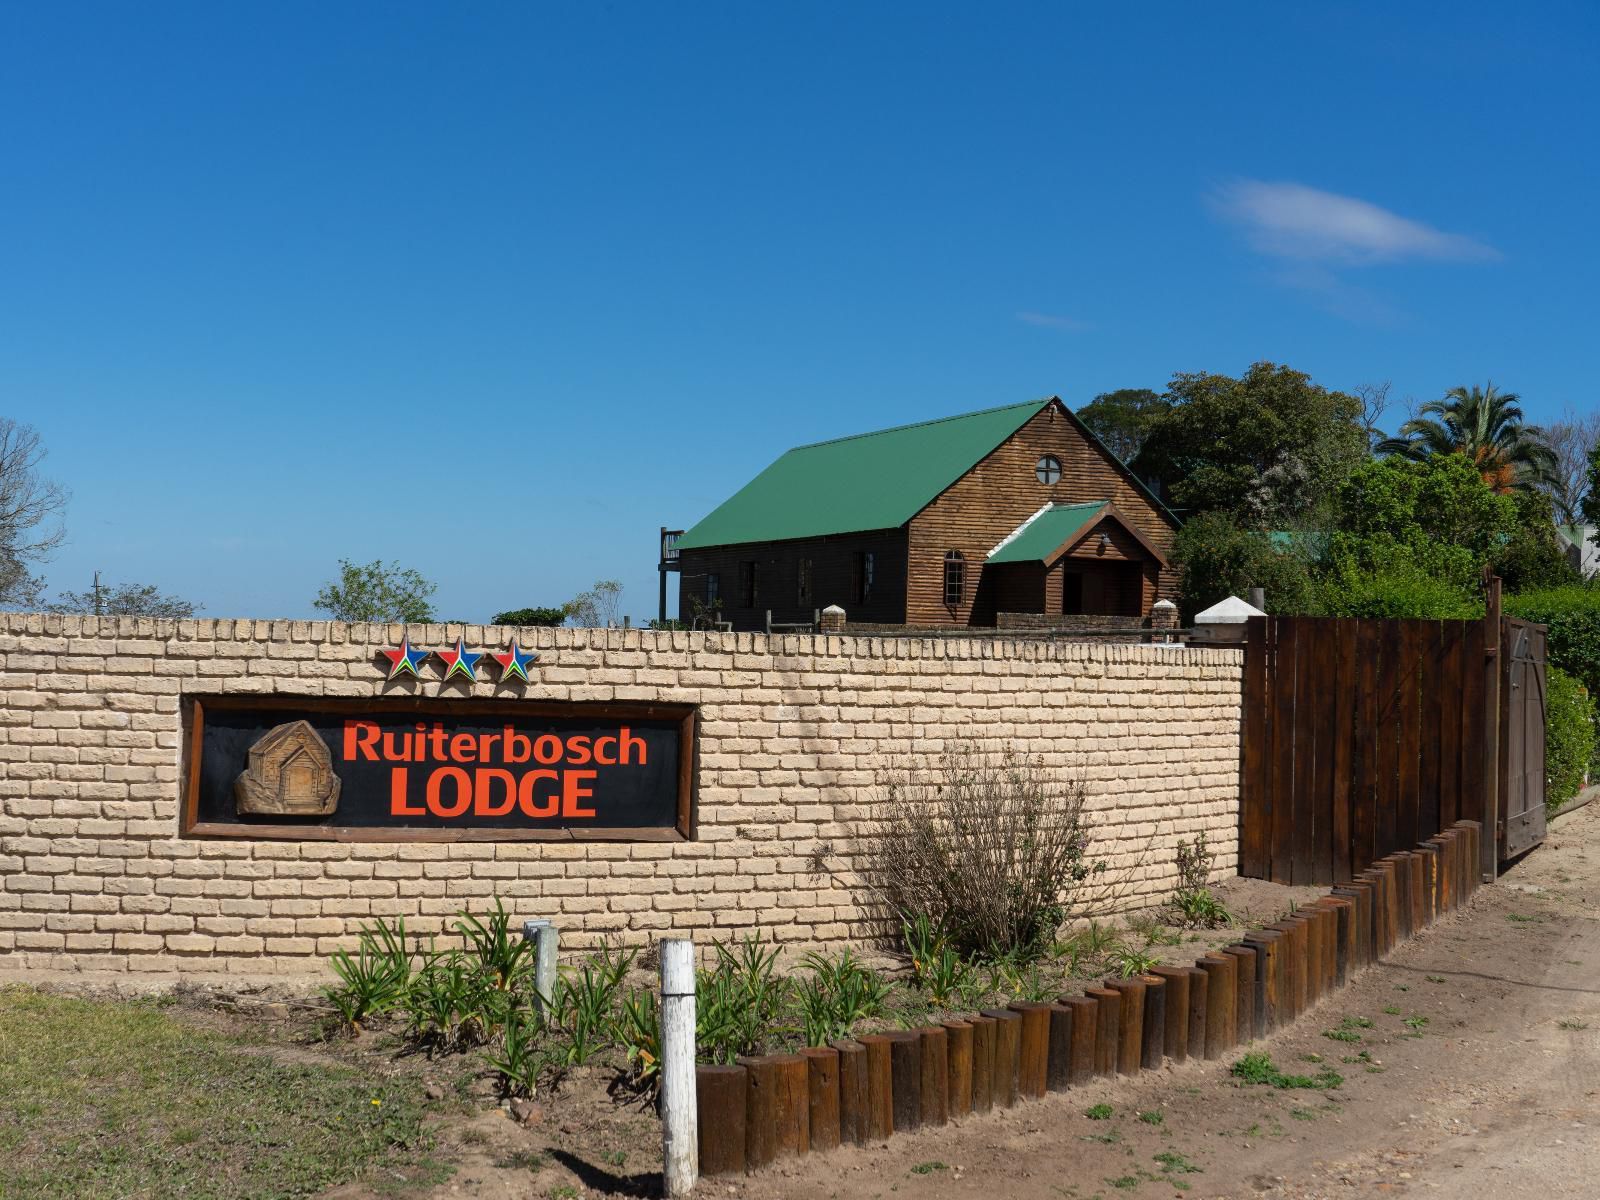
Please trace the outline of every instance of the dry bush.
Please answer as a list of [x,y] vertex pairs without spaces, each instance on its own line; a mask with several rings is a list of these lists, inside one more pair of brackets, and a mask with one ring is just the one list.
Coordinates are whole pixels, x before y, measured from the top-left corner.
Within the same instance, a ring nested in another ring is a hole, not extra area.
[[1030,957],[1043,952],[1071,914],[1078,887],[1103,865],[1090,863],[1082,783],[1054,779],[1039,761],[1023,758],[1012,750],[989,755],[968,744],[944,752],[933,769],[906,771],[886,778],[880,785],[879,823],[866,838],[869,877],[880,902],[905,924],[924,916],[949,946],[965,956],[981,958]]

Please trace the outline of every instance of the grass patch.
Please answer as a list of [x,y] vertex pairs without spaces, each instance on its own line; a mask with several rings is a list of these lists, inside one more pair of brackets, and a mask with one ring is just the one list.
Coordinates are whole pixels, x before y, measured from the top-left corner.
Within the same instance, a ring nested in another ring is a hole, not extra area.
[[1584,1021],[1571,1019],[1563,1019],[1558,1022],[1558,1028],[1569,1031],[1581,1031],[1588,1029],[1588,1023]]
[[23,986],[0,991],[0,1195],[39,1197],[181,1195],[194,1200],[308,1196],[347,1182],[380,1164],[388,1181],[438,1182],[447,1173],[428,1157],[429,1142],[422,1132],[421,1084],[414,1078],[377,1080],[346,1066],[285,1064],[245,1040],[184,1025],[154,1002],[109,1002],[45,995]]
[[1105,1120],[1113,1116],[1115,1110],[1108,1104],[1101,1103],[1092,1106],[1085,1111],[1085,1116],[1091,1120]]
[[1537,916],[1514,913],[1507,913],[1507,920],[1516,923],[1540,923],[1542,919]]
[[936,1171],[948,1170],[947,1165],[940,1161],[933,1160],[917,1164],[909,1169],[912,1174],[925,1176]]
[[1330,1029],[1322,1032],[1324,1037],[1333,1040],[1350,1043],[1360,1042],[1362,1039],[1361,1035],[1353,1030],[1345,1029]]
[[1245,1055],[1231,1067],[1231,1075],[1249,1085],[1268,1085],[1281,1089],[1304,1089],[1327,1090],[1341,1086],[1344,1080],[1342,1076],[1329,1067],[1312,1076],[1284,1074],[1273,1062],[1270,1056],[1262,1051]]
[[1138,1113],[1137,1119],[1140,1121],[1149,1125],[1157,1126],[1162,1124],[1164,1120],[1164,1114],[1160,1111],[1152,1110]]
[[1107,1178],[1106,1182],[1112,1187],[1123,1190],[1131,1190],[1138,1187],[1143,1181],[1135,1174],[1114,1178]]

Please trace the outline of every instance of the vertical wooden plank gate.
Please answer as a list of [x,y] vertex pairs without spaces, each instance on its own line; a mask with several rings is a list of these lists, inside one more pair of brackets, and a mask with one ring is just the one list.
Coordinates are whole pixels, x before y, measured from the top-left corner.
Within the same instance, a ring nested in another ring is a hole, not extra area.
[[1544,836],[1543,627],[1497,617],[1484,621],[1379,620],[1294,617],[1252,618],[1247,627],[1241,777],[1241,873],[1295,885],[1341,883],[1388,853],[1407,849],[1460,819],[1482,820],[1491,797],[1500,797],[1501,860],[1534,845]]

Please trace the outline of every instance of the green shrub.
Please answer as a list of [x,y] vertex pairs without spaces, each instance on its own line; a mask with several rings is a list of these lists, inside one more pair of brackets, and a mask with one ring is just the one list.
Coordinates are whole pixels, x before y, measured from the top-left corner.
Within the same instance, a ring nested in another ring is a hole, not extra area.
[[1596,751],[1596,703],[1580,682],[1558,667],[1550,666],[1547,671],[1546,716],[1546,766],[1547,778],[1546,807],[1552,810],[1575,796],[1582,786],[1584,777]]
[[1600,588],[1573,585],[1564,587],[1524,592],[1506,597],[1502,606],[1507,615],[1544,624],[1549,628],[1548,646],[1549,662],[1576,678],[1592,696],[1600,695]]
[[1342,617],[1433,619],[1480,619],[1485,614],[1481,597],[1402,558],[1378,570],[1365,570],[1342,564],[1335,567],[1316,587],[1316,609],[1326,615]]
[[539,627],[557,627],[563,625],[569,614],[567,607],[536,606],[504,611],[494,615],[491,623],[498,626]]

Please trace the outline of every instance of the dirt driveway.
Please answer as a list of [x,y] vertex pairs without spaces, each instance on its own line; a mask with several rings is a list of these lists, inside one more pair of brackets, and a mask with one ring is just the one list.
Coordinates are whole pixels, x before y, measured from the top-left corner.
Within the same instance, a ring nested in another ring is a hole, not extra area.
[[[752,1198],[970,1197],[974,1198],[1215,1197],[1345,1198],[1407,1195],[1512,1198],[1600,1197],[1600,865],[1600,803],[1556,820],[1548,843],[1506,874],[1498,887],[1480,889],[1469,909],[1442,921],[1308,1014],[1296,1027],[1259,1044],[1285,1072],[1311,1075],[1331,1066],[1345,1081],[1329,1091],[1239,1085],[1227,1072],[1233,1059],[1171,1068],[1152,1078],[1085,1088],[941,1130],[900,1137],[881,1147],[842,1151],[749,1179],[705,1181],[699,1194]],[[1113,1116],[1091,1121],[1085,1111],[1098,1103],[1112,1106]]]

